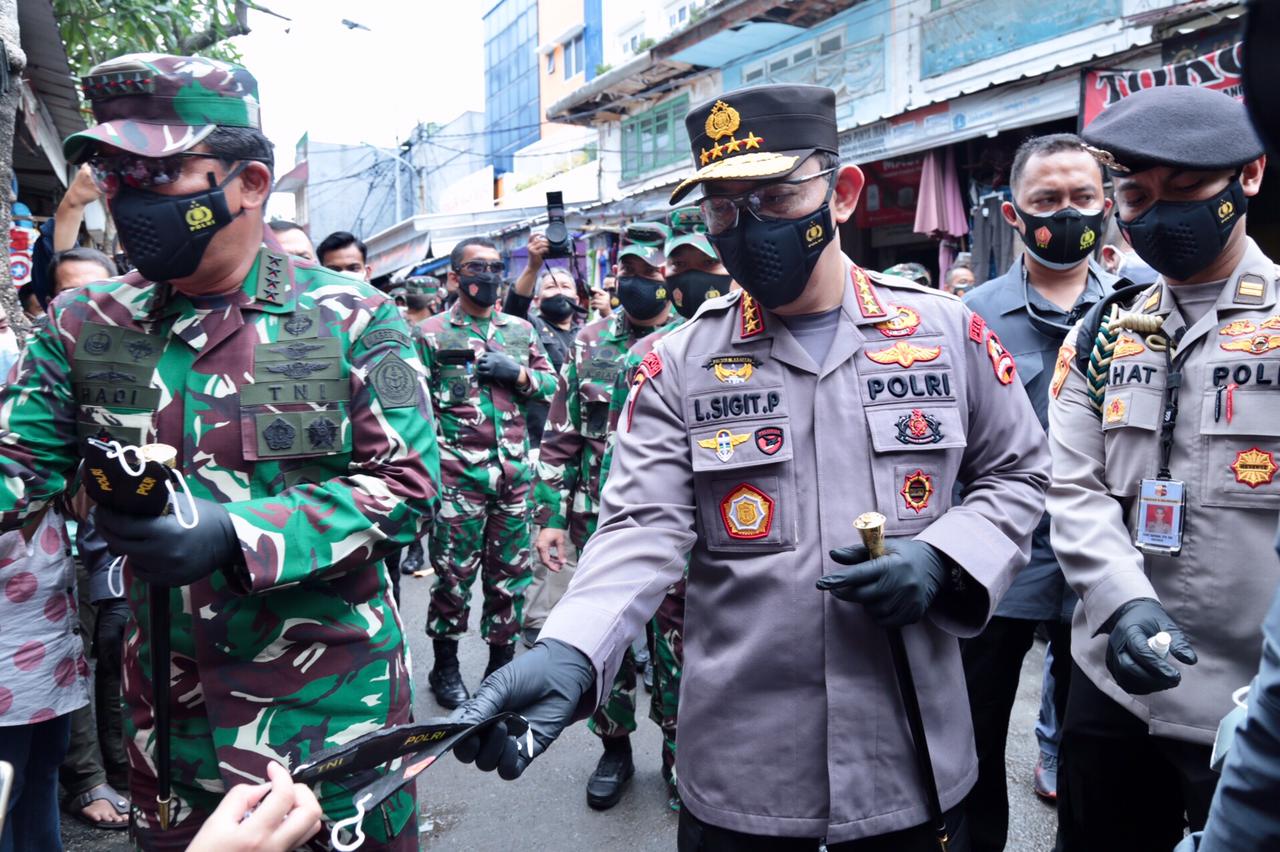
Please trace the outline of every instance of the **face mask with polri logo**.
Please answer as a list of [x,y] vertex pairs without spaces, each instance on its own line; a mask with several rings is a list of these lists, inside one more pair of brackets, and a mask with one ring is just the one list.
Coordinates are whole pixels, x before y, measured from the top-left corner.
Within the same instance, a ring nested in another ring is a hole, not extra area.
[[213,236],[244,212],[243,208],[233,215],[228,210],[224,188],[245,169],[245,162],[233,167],[221,183],[215,183],[212,174],[209,175],[209,189],[183,195],[166,195],[123,185],[108,202],[121,240],[129,259],[147,280],[160,282],[185,278],[195,273]]

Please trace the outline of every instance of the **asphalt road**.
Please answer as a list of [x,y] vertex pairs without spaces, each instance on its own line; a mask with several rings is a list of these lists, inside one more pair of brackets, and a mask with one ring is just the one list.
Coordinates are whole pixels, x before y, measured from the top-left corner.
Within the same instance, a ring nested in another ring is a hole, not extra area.
[[[602,814],[586,807],[585,784],[600,754],[598,741],[583,724],[574,726],[516,782],[506,782],[449,758],[429,768],[418,779],[421,847],[438,852],[457,850],[614,850],[630,852],[671,852],[675,847],[676,815],[667,809],[665,787],[660,775],[660,738],[657,726],[644,717],[633,743],[637,772],[621,804]],[[1010,732],[1007,761],[1011,804],[1009,852],[1043,852],[1052,848],[1056,821],[1054,810],[1037,800],[1030,785],[1038,751],[1033,731],[1038,708],[1043,648],[1038,642],[1026,659]],[[445,714],[431,697],[426,681],[432,658],[430,643],[424,632],[430,579],[403,578],[403,615],[410,640],[418,719]],[[130,848],[123,833],[91,829],[64,815],[64,839],[69,852],[122,852]],[[476,632],[479,605],[473,609],[472,632],[463,639],[460,655],[464,677],[472,689],[478,684],[487,661],[487,651]]]

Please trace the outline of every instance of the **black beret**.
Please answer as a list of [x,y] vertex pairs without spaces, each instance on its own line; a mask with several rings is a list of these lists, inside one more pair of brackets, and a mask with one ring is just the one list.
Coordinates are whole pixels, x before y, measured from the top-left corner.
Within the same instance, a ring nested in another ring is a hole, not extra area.
[[1196,86],[1161,86],[1135,92],[1108,108],[1083,130],[1082,136],[1089,145],[1101,150],[1100,157],[1113,171],[1121,173],[1140,172],[1158,165],[1207,171],[1238,167],[1263,155],[1264,148],[1241,101],[1225,93]]
[[835,92],[828,87],[807,85],[765,85],[734,90],[695,106],[686,116],[686,125],[697,172],[676,187],[670,200],[674,205],[695,186],[708,181],[776,179],[788,175],[816,150],[838,153],[838,134],[835,112]]

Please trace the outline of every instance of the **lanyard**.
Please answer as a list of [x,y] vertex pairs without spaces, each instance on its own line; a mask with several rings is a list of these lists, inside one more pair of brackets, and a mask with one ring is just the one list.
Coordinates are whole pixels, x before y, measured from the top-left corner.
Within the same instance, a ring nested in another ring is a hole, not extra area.
[[1163,480],[1171,480],[1170,464],[1173,447],[1173,439],[1177,420],[1180,388],[1182,380],[1182,352],[1177,356],[1172,355],[1174,348],[1178,346],[1186,330],[1186,327],[1178,330],[1165,349],[1166,373],[1166,382],[1163,397],[1163,411],[1160,430],[1160,461],[1157,478]]

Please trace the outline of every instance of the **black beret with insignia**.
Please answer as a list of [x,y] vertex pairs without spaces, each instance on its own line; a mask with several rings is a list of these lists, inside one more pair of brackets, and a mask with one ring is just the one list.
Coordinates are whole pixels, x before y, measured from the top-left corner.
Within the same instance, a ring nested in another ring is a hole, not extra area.
[[687,114],[686,121],[696,172],[677,186],[671,197],[672,205],[685,197],[693,187],[708,181],[773,180],[788,175],[814,152],[820,150],[839,153],[834,93],[829,87],[805,85],[765,85],[734,90],[696,106]]
[[1142,171],[1158,166],[1208,171],[1238,167],[1256,159],[1264,153],[1263,145],[1254,129],[1244,104],[1228,94],[1196,86],[1161,86],[1135,92],[1108,108],[1083,130],[1081,135],[1089,145],[1099,150],[1094,154],[1114,172],[1123,174]]

